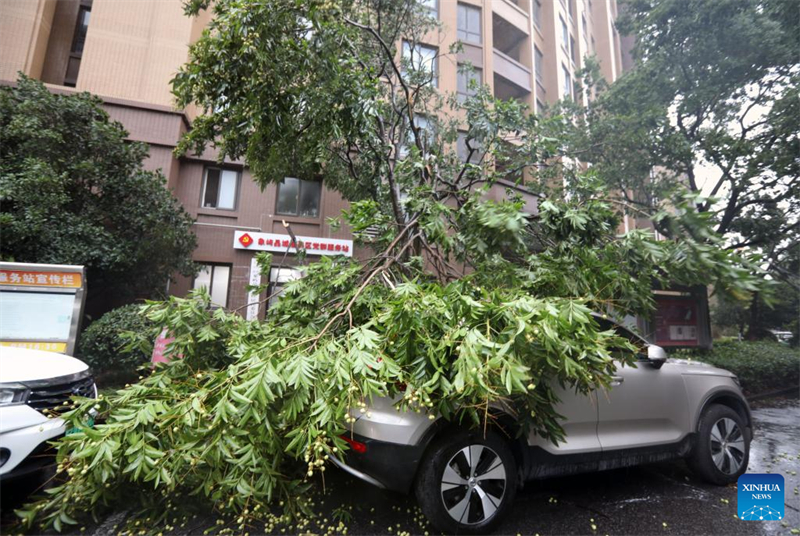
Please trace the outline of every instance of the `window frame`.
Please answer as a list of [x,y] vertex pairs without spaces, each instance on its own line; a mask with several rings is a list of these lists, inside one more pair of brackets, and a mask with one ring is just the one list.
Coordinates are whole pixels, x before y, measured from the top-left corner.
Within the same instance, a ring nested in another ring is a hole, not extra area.
[[[468,152],[467,141],[469,132],[460,130],[457,132],[456,145],[456,153],[460,163],[465,164],[480,165],[484,157],[485,153],[478,142],[473,137],[470,141],[470,145],[478,145],[473,147],[474,151],[472,158],[468,160],[464,158]],[[462,156],[461,149],[462,145],[464,153]]]
[[[201,209],[212,210],[218,210],[232,212],[238,211],[239,206],[239,202],[242,174],[241,170],[234,168],[222,166],[205,166],[203,172],[203,180],[201,190],[200,203],[199,205]],[[220,173],[220,181],[217,194],[217,205],[219,202],[219,190],[222,186],[222,172],[224,171],[236,173],[236,178],[233,197],[233,208],[215,207],[206,206],[205,201],[208,183],[208,170],[218,170]]]
[[540,0],[533,0],[533,19],[534,27],[539,30],[542,30],[542,5]]
[[[91,4],[82,3],[79,4],[78,13],[75,24],[72,39],[70,46],[64,78],[63,85],[69,87],[75,87],[77,83],[77,77],[80,71],[80,66],[86,38],[91,20],[91,14],[92,8]],[[75,50],[78,43],[81,32],[79,31],[82,26],[83,14],[88,14],[89,18],[86,25],[86,33],[83,37],[83,41],[80,50]],[[68,74],[70,70],[70,66],[73,62],[77,63],[75,78],[68,78]]]
[[[276,189],[275,206],[275,215],[309,219],[320,219],[322,212],[322,196],[323,184],[321,179],[302,179],[298,177],[285,176],[281,181],[277,183]],[[297,199],[297,203],[295,207],[295,213],[282,212],[279,210],[280,198],[280,193],[281,187],[287,178],[295,179],[299,181]],[[300,214],[300,201],[302,198],[303,185],[309,183],[313,183],[318,185],[317,216],[308,216]]]
[[578,65],[578,60],[576,42],[574,36],[570,33],[570,51],[569,49],[570,55],[570,59],[574,65]]
[[[233,265],[229,263],[220,263],[200,261],[195,261],[196,264],[202,267],[210,267],[210,272],[208,289],[208,293],[211,297],[213,295],[214,281],[215,280],[214,275],[217,267],[223,267],[228,268],[228,275],[225,284],[226,288],[225,295],[225,304],[221,305],[217,303],[212,302],[213,305],[227,309],[230,298],[231,282],[233,269]],[[197,280],[197,276],[194,276],[192,280],[192,290],[197,290],[196,284]]]
[[421,6],[429,11],[431,18],[436,19],[434,20],[439,20],[439,0],[432,0],[432,5],[427,5],[425,0],[421,0],[420,3]]
[[[439,66],[438,47],[421,43],[403,40],[401,47],[401,64],[406,58],[406,48],[409,52],[408,61],[415,70],[419,72],[424,64],[422,61],[422,54],[418,52],[414,53],[414,50],[428,49],[434,52],[433,58],[430,62],[431,66],[430,74],[432,75],[430,84],[435,88],[439,88],[439,73],[438,68]],[[401,74],[406,77],[405,66],[401,66]],[[419,59],[415,62],[415,54]]]
[[[457,5],[457,39],[465,43],[482,46],[483,42],[482,15],[482,10],[480,7],[460,2]],[[465,18],[468,26],[469,24],[469,12],[477,12],[478,18],[477,41],[473,41],[468,37],[476,35],[476,32],[468,28],[462,29],[458,24],[460,19],[459,15],[462,8],[465,12]],[[465,37],[463,39],[461,33],[463,33]]]
[[[477,87],[470,91],[470,82],[475,79],[478,87],[483,84],[483,69],[478,67],[472,67],[471,69],[467,69],[463,64],[458,64],[457,69],[457,99],[459,103],[463,103],[471,96],[475,95],[477,91]],[[463,93],[459,86],[462,77],[466,77],[466,86]]]
[[570,100],[574,100],[573,88],[572,83],[572,75],[569,69],[566,65],[562,63],[562,74],[564,77],[564,85],[562,88],[562,98],[569,96]]
[[566,22],[563,17],[564,16],[559,15],[559,19],[561,24],[561,31],[562,35],[560,40],[562,48],[569,54],[569,36],[570,36],[568,27]]
[[[427,146],[428,150],[432,149],[433,143],[436,139],[437,129],[436,123],[427,115],[420,113],[416,113],[413,118],[414,126],[424,135],[423,144]],[[414,134],[407,121],[403,121],[406,128],[406,133],[403,142],[398,148],[398,158],[403,159],[407,157],[411,149],[412,144],[415,144]]]
[[[266,310],[271,309],[275,304],[283,293],[286,285],[305,276],[304,270],[296,267],[288,266],[270,268],[268,288],[267,293],[269,298],[267,299]],[[287,277],[281,281],[284,271]]]
[[534,72],[536,81],[540,84],[544,86],[544,64],[543,66],[544,59],[544,55],[538,46],[534,45]]

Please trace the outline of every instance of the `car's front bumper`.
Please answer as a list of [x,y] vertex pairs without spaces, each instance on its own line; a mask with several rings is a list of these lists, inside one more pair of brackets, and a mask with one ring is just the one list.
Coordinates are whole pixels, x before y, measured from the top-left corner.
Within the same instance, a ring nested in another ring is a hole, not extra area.
[[2,423],[2,432],[0,432],[0,447],[3,451],[5,461],[0,468],[0,479],[7,480],[38,469],[40,465],[40,459],[27,460],[33,453],[42,451],[48,441],[64,434],[66,430],[65,422],[59,418],[50,419],[25,404],[3,407],[0,416]]
[[350,474],[358,478],[378,487],[402,493],[408,493],[413,485],[418,466],[422,459],[424,452],[424,445],[408,445],[381,441],[364,437],[357,434],[347,435],[351,438],[366,445],[366,451],[360,454],[351,449],[347,451],[344,461],[333,459],[333,463]]

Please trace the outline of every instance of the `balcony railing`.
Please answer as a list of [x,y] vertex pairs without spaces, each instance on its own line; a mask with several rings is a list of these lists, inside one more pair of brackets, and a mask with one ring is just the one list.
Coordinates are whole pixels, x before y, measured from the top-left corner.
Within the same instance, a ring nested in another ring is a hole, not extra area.
[[512,58],[496,49],[493,49],[493,63],[494,73],[515,86],[521,91],[528,92],[532,92],[532,75],[531,70]]
[[519,31],[529,36],[528,15],[526,11],[518,6],[516,3],[509,0],[493,0],[491,3],[493,12],[515,27]]

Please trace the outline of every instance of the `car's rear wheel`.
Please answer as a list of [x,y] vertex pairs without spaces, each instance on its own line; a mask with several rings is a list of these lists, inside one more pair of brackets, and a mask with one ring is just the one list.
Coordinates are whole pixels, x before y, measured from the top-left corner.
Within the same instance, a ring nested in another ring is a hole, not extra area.
[[709,482],[719,485],[726,485],[737,481],[738,477],[746,471],[749,461],[749,439],[745,423],[739,414],[730,407],[715,404],[708,407],[700,418],[697,441],[687,461],[691,469],[699,476]]
[[459,432],[442,438],[432,446],[421,465],[415,486],[416,497],[425,515],[436,528],[446,533],[477,534],[489,532],[497,525],[512,503],[517,489],[517,467],[512,453],[507,443],[491,431],[484,437],[482,433]]

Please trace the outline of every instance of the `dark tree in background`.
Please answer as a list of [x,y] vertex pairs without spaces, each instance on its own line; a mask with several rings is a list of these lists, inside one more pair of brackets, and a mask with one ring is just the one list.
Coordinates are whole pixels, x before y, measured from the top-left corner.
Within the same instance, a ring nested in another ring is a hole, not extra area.
[[73,95],[54,95],[37,81],[22,76],[15,87],[0,87],[0,223],[2,227],[0,257],[7,261],[85,265],[87,269],[89,310],[96,313],[126,300],[156,295],[165,289],[170,276],[175,273],[190,275],[194,271],[191,256],[197,242],[191,228],[192,220],[166,187],[164,177],[159,173],[142,169],[148,148],[143,144],[126,141],[127,133],[119,122],[112,122],[100,106],[100,100],[86,93]]
[[[616,193],[631,217],[649,217],[688,199],[725,240],[726,248],[760,253],[769,273],[797,297],[800,290],[800,273],[791,267],[800,247],[800,22],[800,11],[796,0],[628,0],[621,4],[617,26],[621,34],[635,36],[634,67],[609,87],[587,73],[587,89],[596,97],[588,109],[576,106],[562,108],[576,119],[571,152],[594,164],[595,175]],[[797,320],[800,311],[785,309],[790,315],[762,326],[764,301],[757,292],[750,302],[752,310],[747,321],[751,337],[762,335],[765,330]],[[671,236],[667,217],[655,223],[663,234]]]

